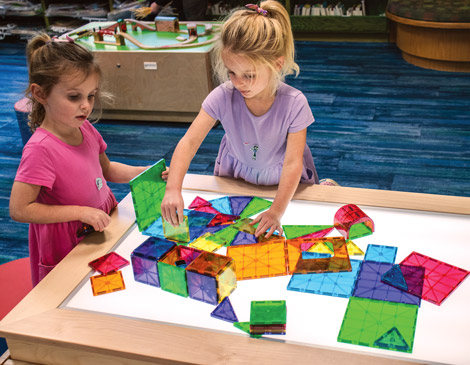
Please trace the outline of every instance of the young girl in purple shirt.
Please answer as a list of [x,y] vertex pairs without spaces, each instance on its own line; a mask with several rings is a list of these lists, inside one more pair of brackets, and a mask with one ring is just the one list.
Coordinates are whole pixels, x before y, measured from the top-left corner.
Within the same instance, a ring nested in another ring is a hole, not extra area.
[[306,143],[307,127],[315,121],[305,96],[299,91],[283,82],[286,75],[299,73],[299,67],[294,61],[294,43],[289,16],[283,5],[276,1],[264,1],[259,6],[249,5],[232,13],[222,26],[220,39],[214,50],[215,62],[214,69],[222,84],[212,91],[205,100],[199,113],[178,145],[172,158],[166,192],[162,205],[162,217],[175,225],[183,220],[182,182],[191,161],[204,139],[218,119],[225,130],[214,169],[214,175],[239,178],[251,183],[261,185],[278,185],[278,190],[271,208],[257,217],[252,224],[259,224],[255,235],[268,231],[267,238],[277,229],[282,234],[281,218],[299,183],[315,184],[319,182],[311,152]]
[[24,148],[22,158],[12,188],[10,202],[10,215],[14,220],[29,223],[29,249],[33,286],[43,279],[81,240],[76,234],[85,222],[96,231],[103,231],[110,222],[109,212],[118,204],[106,181],[125,183],[143,171],[147,167],[136,167],[109,161],[105,151],[107,146],[100,134],[88,120],[100,91],[101,71],[91,52],[76,44],[72,41],[59,41],[41,33],[27,44],[27,56],[29,71],[29,83],[28,92],[32,105],[30,124],[33,134]]

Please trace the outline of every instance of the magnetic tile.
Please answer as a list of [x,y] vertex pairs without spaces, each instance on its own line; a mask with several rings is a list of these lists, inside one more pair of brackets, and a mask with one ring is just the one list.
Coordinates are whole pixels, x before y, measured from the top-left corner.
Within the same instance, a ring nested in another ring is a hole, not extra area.
[[[215,217],[215,214],[186,209],[184,211],[184,215],[188,217],[188,222],[190,241],[191,241],[203,234],[207,229],[206,225]],[[147,229],[141,233],[145,235],[154,237],[165,238],[163,227],[162,217],[160,217],[150,225]]]
[[214,208],[210,205],[205,205],[207,206],[202,206],[194,208],[194,211],[204,212],[208,213],[215,214],[215,215],[220,213],[219,211]]
[[209,224],[209,226],[215,226],[230,223],[232,223],[241,218],[240,217],[240,216],[218,213],[212,220]]
[[425,269],[423,289],[422,290],[422,299],[426,300],[432,303],[439,305],[447,298],[468,275],[469,271],[460,268],[421,254],[416,252],[413,252],[403,260],[399,265],[404,265],[419,266]]
[[382,276],[382,281],[399,289],[419,297],[422,297],[422,293],[424,284],[425,269],[423,267],[417,266],[404,265],[400,264],[401,265],[393,265],[392,268],[383,275]]
[[[308,259],[299,258],[295,267],[292,273],[304,274],[311,273],[336,272],[343,271],[351,271],[351,265],[347,249],[346,243],[343,237],[331,237],[327,240],[333,244],[334,255],[330,258]],[[327,238],[320,238],[321,242]]]
[[[309,252],[323,253],[327,253],[333,255],[334,253],[334,247],[333,242],[338,238],[332,237],[328,237],[330,238],[316,238],[314,239],[310,238],[305,240],[309,242],[306,242],[302,243],[301,248],[303,250]],[[346,247],[347,249],[347,244]]]
[[247,218],[266,210],[270,208],[272,204],[272,202],[258,197],[253,197],[252,199],[242,212],[239,214],[241,218]]
[[236,267],[236,263],[232,260],[227,266],[217,277],[217,285],[218,297],[219,301],[228,296],[237,288]]
[[93,294],[95,296],[110,293],[117,291],[124,290],[125,288],[125,284],[122,275],[122,271],[113,271],[107,275],[103,275],[91,276],[90,278]]
[[158,274],[157,261],[164,255],[174,247],[177,245],[173,242],[169,241],[165,239],[150,237],[131,252],[131,260],[135,281],[158,287],[160,287],[160,283]]
[[229,297],[225,297],[220,303],[211,313],[211,317],[212,317],[226,321],[231,322],[238,322],[238,319],[231,303],[229,299]]
[[302,251],[300,247],[301,245],[302,240],[296,239],[285,240],[288,254],[288,274],[292,274],[295,269],[296,265],[298,261],[301,257],[302,255]]
[[242,218],[233,224],[232,227],[242,232],[248,233],[254,235],[256,231],[256,227],[257,226],[249,224],[254,220],[250,218]]
[[250,318],[250,325],[263,325],[282,324],[286,324],[287,316],[286,300],[270,300],[268,301],[251,301]]
[[237,280],[253,279],[267,277],[287,275],[288,271],[287,262],[288,262],[287,251],[284,240],[271,241],[249,245],[228,246],[226,255],[231,257],[235,260],[236,268]]
[[[232,293],[237,287],[235,268],[235,264],[232,258],[224,255],[216,254],[204,251],[188,265],[186,269],[188,282],[189,295],[192,299],[194,294],[198,300],[206,301],[211,304],[216,304]],[[200,287],[195,286],[191,289],[190,285],[190,279],[192,280],[191,284],[195,284],[200,283]],[[214,281],[209,281],[206,277],[212,277]],[[203,275],[205,278],[198,278]]]
[[313,259],[324,258],[328,258],[332,257],[332,254],[330,253],[322,253],[316,252],[302,251],[302,259]]
[[325,236],[333,230],[334,226],[330,225],[282,225],[284,232],[287,239],[298,238],[298,237],[307,238],[319,238]]
[[364,253],[353,241],[349,240],[346,243],[349,256],[363,256],[364,254]]
[[211,206],[211,203],[204,199],[198,196],[190,203],[190,204],[188,208],[190,209],[194,209],[200,207],[207,206]]
[[218,301],[217,289],[216,278],[188,271],[186,273],[187,277],[188,293],[190,298],[193,299],[205,302],[210,304],[217,305]]
[[232,225],[231,223],[229,224],[225,224],[214,226],[208,226],[204,227],[202,234],[203,233],[210,233],[214,234],[219,231]]
[[111,252],[107,254],[90,262],[89,261],[89,266],[95,270],[101,272],[101,274],[106,275],[110,272],[118,270],[128,265],[129,265],[129,261],[124,258],[115,252]]
[[230,196],[230,201],[232,212],[232,214],[236,215],[240,215],[241,213],[253,198],[252,196],[232,196],[231,198]]
[[162,289],[169,292],[185,297],[188,297],[188,289],[187,284],[186,271],[184,267],[180,267],[162,262],[159,261],[157,264],[158,268],[160,283]]
[[251,325],[250,323],[250,334],[263,335],[285,335],[286,333],[286,326],[285,324],[281,325],[270,325],[266,326],[262,325]]
[[347,239],[353,239],[363,237],[372,234],[374,231],[374,223],[371,218],[366,215],[357,205],[351,204],[347,204],[349,205],[342,206],[336,213],[334,217],[334,225],[337,230]]
[[258,243],[258,241],[254,234],[239,231],[231,243],[231,245],[242,245]]
[[202,274],[216,277],[233,261],[231,257],[223,255],[217,254],[211,252],[203,251],[193,260],[188,265],[186,271],[193,271]]
[[196,248],[201,250],[210,252],[214,252],[218,250],[222,247],[224,246],[225,242],[218,238],[214,235],[208,232],[207,232],[190,243],[189,246],[190,247]]
[[397,247],[393,246],[389,246],[369,244],[367,247],[365,256],[363,261],[369,261],[389,263],[394,264],[397,252]]
[[162,218],[160,217],[149,225],[146,229],[142,231],[142,234],[149,236],[156,237],[165,238],[163,231],[163,225]]
[[[186,274],[186,270],[185,266],[189,264],[203,252],[201,251],[190,247],[180,246],[176,246],[165,254],[158,262],[158,270],[161,288],[165,290],[184,297],[188,297],[188,291]],[[185,265],[181,267],[178,263],[184,261]]]
[[346,343],[402,352],[411,353],[413,348],[414,339],[418,310],[418,306],[414,305],[362,298],[351,297],[346,310],[338,337],[338,341]]
[[223,214],[232,215],[233,215],[230,198],[227,196],[219,198],[213,199],[209,201],[214,209]]
[[184,212],[184,216],[185,214],[188,218],[188,224],[190,227],[193,226],[199,226],[204,227],[208,225],[214,218],[217,215],[213,213],[204,212],[193,210],[185,209]]
[[250,331],[250,322],[235,322],[233,323],[234,327],[235,327],[246,333],[250,334],[250,337],[256,338],[260,338],[263,336],[259,335],[251,334]]
[[408,285],[407,287],[406,281],[400,267],[400,265],[396,264],[395,264],[386,272],[382,275],[382,279],[381,280],[386,283],[404,291],[408,291]]
[[238,230],[232,227],[232,225],[230,225],[214,233],[215,236],[219,239],[224,242],[226,246],[229,246],[239,232]]
[[162,172],[166,170],[165,160],[163,158],[146,170],[132,179],[129,183],[135,211],[137,224],[140,232],[145,230],[156,220],[161,216],[161,203],[165,194],[166,182],[161,178]]
[[183,242],[186,243],[190,241],[190,235],[189,231],[188,218],[187,216],[183,216],[183,221],[178,226],[174,226],[170,223],[163,219],[163,231],[165,238],[179,242]]
[[351,296],[354,289],[358,274],[362,261],[356,260],[350,260],[352,269],[350,272],[324,273],[302,274],[293,274],[287,287],[288,291],[289,290],[315,294],[334,296],[347,298]]
[[160,283],[158,274],[157,261],[155,261],[136,256],[131,256],[132,265],[134,277],[135,281],[153,286],[160,287]]
[[383,275],[392,268],[393,264],[380,262],[367,261],[363,261],[358,276],[353,294],[353,296],[386,301],[403,303],[416,305],[420,306],[421,299],[418,297],[391,286],[381,281]]

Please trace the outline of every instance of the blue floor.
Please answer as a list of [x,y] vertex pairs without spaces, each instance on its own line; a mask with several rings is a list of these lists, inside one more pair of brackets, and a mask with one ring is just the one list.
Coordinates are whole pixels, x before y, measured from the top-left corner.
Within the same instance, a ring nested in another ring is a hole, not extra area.
[[[297,42],[298,62],[302,70],[298,78],[289,78],[288,83],[302,90],[308,99],[317,121],[308,129],[308,143],[312,151],[320,178],[333,178],[344,186],[462,196],[470,196],[470,74],[441,72],[418,68],[405,62],[394,44],[376,43]],[[10,221],[8,210],[10,190],[21,155],[22,143],[13,104],[21,98],[27,82],[27,72],[23,45],[0,42],[0,127],[0,161],[2,165],[0,176],[0,217],[1,223],[0,246],[0,263],[28,256],[27,239],[27,225]],[[108,144],[108,155],[113,160],[130,164],[149,165],[163,157],[169,163],[175,146],[189,124],[101,121],[96,125]],[[211,174],[223,130],[220,125],[213,129],[199,150],[190,168],[191,173]],[[127,185],[110,184],[119,201],[130,191]]]

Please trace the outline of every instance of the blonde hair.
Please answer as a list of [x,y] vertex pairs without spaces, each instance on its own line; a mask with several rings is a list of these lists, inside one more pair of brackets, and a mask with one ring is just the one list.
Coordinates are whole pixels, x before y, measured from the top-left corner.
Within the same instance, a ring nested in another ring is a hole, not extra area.
[[[77,74],[85,78],[92,74],[96,74],[101,81],[101,70],[92,53],[86,49],[71,41],[55,41],[44,33],[40,33],[29,41],[26,48],[26,53],[28,65],[29,79],[28,87],[26,91],[26,95],[31,101],[32,108],[29,118],[29,127],[33,133],[41,124],[45,117],[45,107],[31,96],[31,84],[35,83],[41,87],[45,97],[49,95],[52,89],[60,80],[63,76]],[[95,96],[95,103],[99,104],[99,97],[100,91]]]
[[[221,29],[220,38],[213,49],[213,68],[216,76],[221,83],[229,79],[227,70],[222,60],[222,53],[226,51],[243,56],[250,60],[255,66],[264,65],[268,66],[272,72],[272,90],[274,94],[280,82],[284,81],[286,76],[292,74],[299,75],[299,66],[294,62],[295,49],[289,14],[283,5],[277,1],[270,0],[261,2],[260,7],[267,12],[266,16],[252,9],[240,8],[232,12],[224,22]],[[277,62],[280,57],[283,57],[283,63],[279,70]]]

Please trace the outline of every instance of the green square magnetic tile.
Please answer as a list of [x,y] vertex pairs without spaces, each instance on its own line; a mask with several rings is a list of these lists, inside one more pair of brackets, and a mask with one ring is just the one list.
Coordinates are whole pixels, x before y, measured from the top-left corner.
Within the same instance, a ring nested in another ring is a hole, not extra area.
[[174,226],[170,223],[163,219],[163,230],[165,238],[176,241],[186,243],[190,241],[190,237],[188,221],[188,217],[184,216],[183,222],[177,226]]
[[399,303],[355,297],[351,297],[348,304],[337,341],[353,344],[377,348],[410,353],[412,352],[417,319],[418,307],[417,305]]
[[158,270],[161,288],[166,291],[185,297],[188,297],[188,292],[187,283],[186,272],[185,268],[172,265],[162,262],[158,262]]
[[251,301],[250,324],[254,325],[273,324],[285,324],[287,315],[286,304],[286,300],[279,300],[275,301]]
[[162,172],[166,170],[165,160],[163,158],[146,170],[131,180],[129,183],[135,211],[137,224],[140,232],[144,231],[146,229],[161,216],[161,203],[165,194],[166,182],[161,178]]

